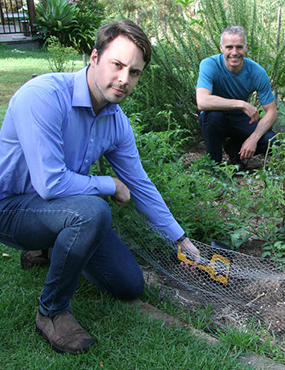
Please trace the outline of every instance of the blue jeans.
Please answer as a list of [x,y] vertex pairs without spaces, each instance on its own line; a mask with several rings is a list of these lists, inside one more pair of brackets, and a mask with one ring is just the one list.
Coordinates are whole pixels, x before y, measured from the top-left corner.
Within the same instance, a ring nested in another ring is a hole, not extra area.
[[[249,124],[250,118],[245,113],[235,114],[230,113],[230,111],[206,111],[199,115],[199,123],[206,146],[206,150],[212,159],[219,163],[222,161],[222,149],[225,142],[226,138],[230,138],[227,143],[227,147],[230,148],[233,157],[239,159],[239,152],[244,141],[253,133],[256,128],[258,123]],[[266,134],[264,134],[258,142],[257,149],[255,154],[265,154],[268,147],[269,140],[273,138],[276,134],[270,129]],[[270,142],[272,146],[274,140]]]
[[133,299],[142,293],[144,286],[144,280],[140,267],[129,249],[113,230],[111,224],[111,213],[108,204],[100,197],[84,195],[80,195],[46,201],[34,194],[11,197],[0,200],[0,242],[13,247],[25,250],[40,250],[52,248],[51,262],[40,301],[40,310],[42,314],[52,317],[70,309],[70,300],[76,289],[81,272],[90,281],[102,290],[109,292],[117,297],[125,299]]

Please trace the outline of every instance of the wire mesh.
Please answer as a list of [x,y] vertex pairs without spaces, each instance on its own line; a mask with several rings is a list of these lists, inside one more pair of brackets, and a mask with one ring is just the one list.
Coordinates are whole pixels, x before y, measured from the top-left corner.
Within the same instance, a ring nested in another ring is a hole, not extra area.
[[201,305],[211,305],[216,313],[216,319],[243,325],[253,321],[260,324],[276,334],[285,334],[285,321],[283,317],[285,310],[285,275],[281,268],[276,267],[271,261],[240,253],[232,250],[221,248],[218,243],[213,242],[210,246],[195,240],[190,240],[200,250],[201,256],[200,262],[194,273],[181,262],[185,261],[193,264],[194,256],[185,253],[174,243],[162,235],[149,224],[144,217],[131,207],[123,207],[118,210],[118,206],[114,216],[114,228],[136,256],[149,264],[175,281],[192,296],[192,301]]

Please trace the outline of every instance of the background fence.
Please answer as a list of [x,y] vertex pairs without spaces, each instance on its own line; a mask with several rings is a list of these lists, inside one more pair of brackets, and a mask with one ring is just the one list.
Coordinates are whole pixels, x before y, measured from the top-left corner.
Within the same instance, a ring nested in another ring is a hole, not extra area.
[[34,0],[0,0],[0,34],[5,34],[24,33],[25,36],[30,36],[33,31],[33,26],[35,15],[35,11]]

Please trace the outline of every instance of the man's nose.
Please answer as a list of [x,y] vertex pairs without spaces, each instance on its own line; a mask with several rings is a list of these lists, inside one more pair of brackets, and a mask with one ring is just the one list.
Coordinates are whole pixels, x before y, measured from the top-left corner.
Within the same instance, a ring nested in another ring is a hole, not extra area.
[[121,84],[125,85],[128,84],[129,78],[129,71],[126,69],[122,69],[119,74],[118,80]]

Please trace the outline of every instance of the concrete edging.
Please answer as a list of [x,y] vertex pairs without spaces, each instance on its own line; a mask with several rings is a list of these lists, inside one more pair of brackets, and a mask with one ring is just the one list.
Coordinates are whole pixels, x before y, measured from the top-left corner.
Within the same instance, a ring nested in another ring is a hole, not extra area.
[[[148,316],[157,321],[162,321],[165,325],[169,326],[180,327],[187,327],[191,333],[197,337],[202,339],[209,343],[209,345],[214,345],[219,343],[219,340],[203,332],[191,327],[187,324],[182,322],[168,314],[161,311],[148,303],[145,303],[138,299],[127,303],[139,310],[144,316]],[[252,366],[257,370],[285,370],[285,365],[279,364],[265,357],[258,355],[254,353],[249,352],[245,354],[240,356],[239,360],[247,365]]]

